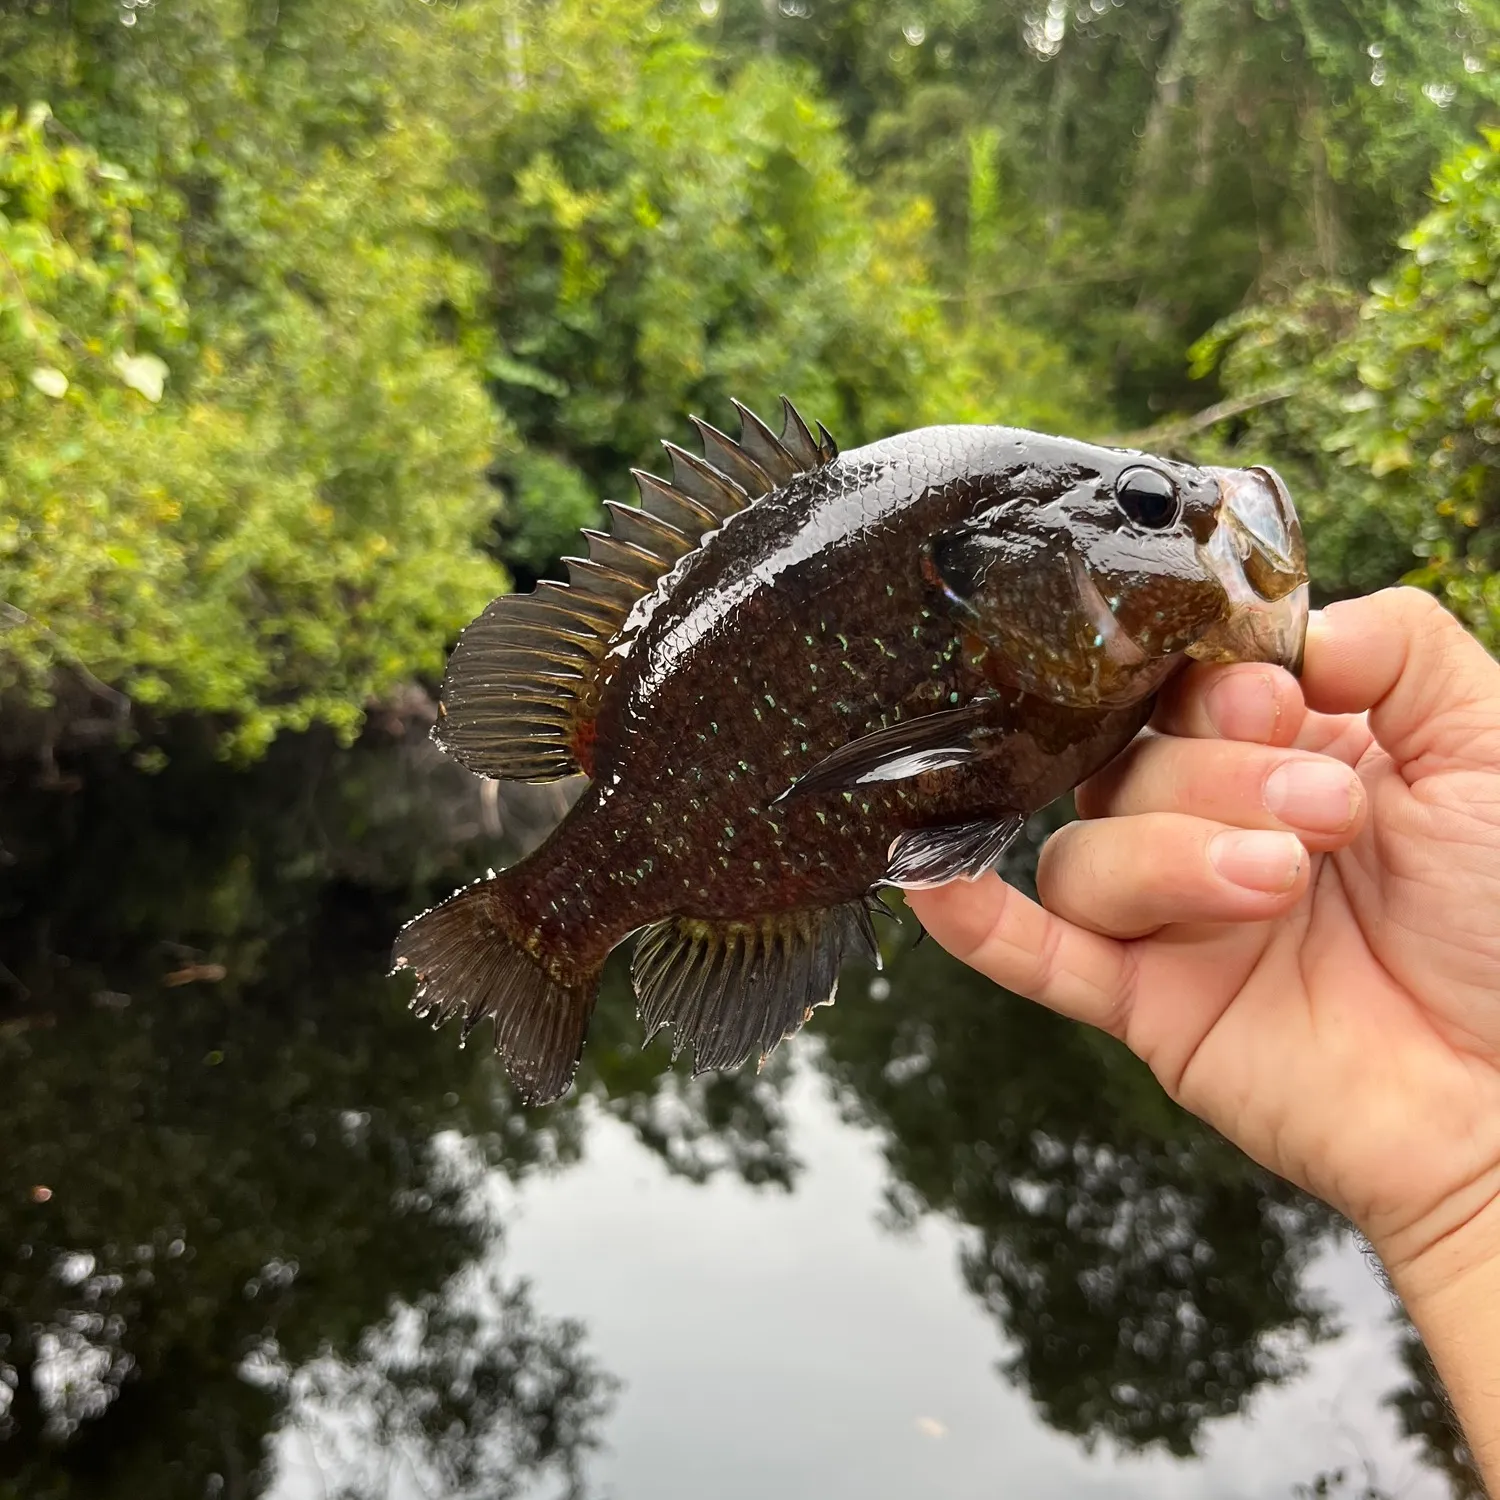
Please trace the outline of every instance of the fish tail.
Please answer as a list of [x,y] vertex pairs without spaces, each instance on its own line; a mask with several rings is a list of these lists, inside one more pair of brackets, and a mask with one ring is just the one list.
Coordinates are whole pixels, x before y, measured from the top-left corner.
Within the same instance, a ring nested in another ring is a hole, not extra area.
[[515,898],[517,882],[510,871],[472,884],[404,926],[393,951],[393,971],[411,970],[418,983],[410,1008],[420,1017],[432,1017],[434,1029],[463,1012],[463,1041],[485,1016],[495,1019],[495,1050],[524,1101],[530,1105],[551,1102],[566,1092],[574,1077],[597,996],[602,962],[573,972],[564,963],[550,962],[537,933],[519,915]]

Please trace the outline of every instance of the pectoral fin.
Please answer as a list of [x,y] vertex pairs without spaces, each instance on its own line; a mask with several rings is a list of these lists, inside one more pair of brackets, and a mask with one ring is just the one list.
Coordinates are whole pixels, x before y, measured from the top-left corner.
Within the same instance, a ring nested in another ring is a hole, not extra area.
[[982,754],[982,742],[994,738],[996,701],[986,698],[957,709],[941,711],[895,724],[861,737],[830,753],[775,800],[782,801],[810,793],[844,790],[876,782],[893,781],[965,764]]

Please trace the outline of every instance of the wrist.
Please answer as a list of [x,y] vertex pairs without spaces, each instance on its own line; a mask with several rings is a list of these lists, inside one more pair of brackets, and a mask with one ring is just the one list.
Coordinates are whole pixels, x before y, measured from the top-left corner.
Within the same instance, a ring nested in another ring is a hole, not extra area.
[[1500,1169],[1496,1172],[1497,1181],[1477,1183],[1433,1213],[1398,1231],[1366,1235],[1386,1269],[1393,1287],[1415,1321],[1425,1312],[1465,1306],[1482,1288],[1488,1293],[1500,1283]]
[[1384,1244],[1372,1240],[1448,1394],[1473,1457],[1493,1493],[1500,1494],[1500,1403],[1496,1399],[1500,1357],[1500,1199],[1497,1195],[1468,1213],[1457,1204],[1446,1226],[1439,1220],[1437,1237],[1390,1236]]

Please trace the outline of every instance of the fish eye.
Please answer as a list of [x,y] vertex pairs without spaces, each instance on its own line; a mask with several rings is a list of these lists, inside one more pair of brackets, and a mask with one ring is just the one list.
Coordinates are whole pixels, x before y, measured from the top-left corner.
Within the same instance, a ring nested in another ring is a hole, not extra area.
[[1115,486],[1115,498],[1122,511],[1135,525],[1154,530],[1167,529],[1175,523],[1181,513],[1176,487],[1169,477],[1155,469],[1139,466],[1128,469],[1119,476]]

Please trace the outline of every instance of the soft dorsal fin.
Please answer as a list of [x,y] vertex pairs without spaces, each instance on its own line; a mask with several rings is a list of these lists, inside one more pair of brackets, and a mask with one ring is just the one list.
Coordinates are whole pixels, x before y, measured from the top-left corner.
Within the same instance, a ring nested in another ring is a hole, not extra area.
[[788,399],[782,396],[783,426],[779,436],[736,401],[742,429],[737,441],[696,418],[691,419],[704,444],[703,458],[665,441],[672,468],[671,481],[635,470],[640,507],[608,502],[609,530],[586,529],[587,558],[567,558],[568,584],[543,581],[531,595],[498,597],[463,631],[448,663],[434,738],[441,748],[476,773],[503,779],[544,782],[592,771],[592,725],[597,712],[599,664],[634,604],[731,515],[798,474],[818,469],[838,456],[837,446],[820,423],[816,439]]

